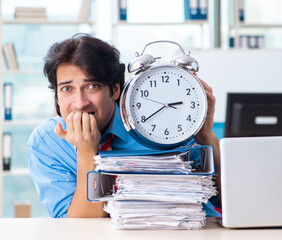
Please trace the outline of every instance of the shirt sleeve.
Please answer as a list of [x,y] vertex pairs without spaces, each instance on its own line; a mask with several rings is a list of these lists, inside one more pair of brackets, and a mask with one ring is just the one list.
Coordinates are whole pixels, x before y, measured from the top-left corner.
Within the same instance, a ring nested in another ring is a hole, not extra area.
[[76,156],[74,147],[59,137],[53,131],[43,135],[38,132],[33,133],[28,144],[28,155],[30,174],[33,180],[41,202],[45,205],[51,217],[57,218],[66,217],[69,206],[76,188]]

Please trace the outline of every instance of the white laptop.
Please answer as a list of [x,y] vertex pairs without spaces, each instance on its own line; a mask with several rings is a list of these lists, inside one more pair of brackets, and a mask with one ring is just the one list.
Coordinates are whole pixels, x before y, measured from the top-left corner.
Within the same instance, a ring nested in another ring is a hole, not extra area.
[[220,140],[221,168],[222,219],[222,225],[229,228],[254,227],[265,227],[282,226],[282,137],[243,137],[241,138],[224,138]]

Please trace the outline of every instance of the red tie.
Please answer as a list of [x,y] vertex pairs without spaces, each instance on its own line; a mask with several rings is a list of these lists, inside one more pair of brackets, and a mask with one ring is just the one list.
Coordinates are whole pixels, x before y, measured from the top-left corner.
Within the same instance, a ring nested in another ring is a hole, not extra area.
[[102,151],[110,151],[112,150],[111,145],[112,142],[114,138],[114,134],[110,133],[108,137],[108,140],[105,142],[99,145],[99,150]]

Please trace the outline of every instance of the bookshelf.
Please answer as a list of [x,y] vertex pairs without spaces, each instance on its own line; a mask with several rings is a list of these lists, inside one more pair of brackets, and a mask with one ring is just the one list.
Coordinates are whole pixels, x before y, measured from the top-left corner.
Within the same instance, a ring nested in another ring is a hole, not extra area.
[[[229,16],[224,18],[223,29],[225,28],[226,35],[223,32],[222,37],[224,38],[225,46],[232,48],[239,49],[255,49],[268,48],[281,49],[282,45],[275,39],[281,38],[282,34],[282,18],[277,16],[275,17],[270,17],[277,15],[275,11],[275,5],[280,9],[281,4],[279,0],[261,1],[254,3],[254,1],[246,0],[233,0],[231,1],[223,0],[222,7],[223,11],[230,13]],[[256,4],[257,8],[253,8],[252,4]],[[273,9],[271,13],[269,9]],[[269,7],[271,4],[272,8]]]
[[[7,5],[14,4],[7,0],[0,0],[0,42],[2,47],[7,42],[13,43],[15,50],[16,58],[18,62],[18,69],[12,69],[7,66],[2,50],[0,61],[0,91],[4,95],[0,100],[1,119],[0,126],[0,154],[1,158],[0,171],[0,217],[14,217],[13,203],[20,201],[28,201],[36,214],[31,217],[47,217],[48,213],[40,202],[32,182],[29,176],[27,153],[27,141],[31,133],[35,127],[55,114],[53,99],[53,94],[48,87],[48,82],[43,75],[42,71],[43,67],[43,59],[49,47],[55,42],[63,40],[70,37],[79,32],[83,32],[91,34],[95,34],[95,6],[96,0],[76,0],[71,2],[65,1],[68,5],[68,9],[73,9],[73,15],[64,17],[64,9],[62,8],[60,13],[50,13],[49,9],[56,9],[57,4],[57,0],[41,1],[41,7],[47,10],[47,16],[38,18],[34,17],[16,18],[13,16],[16,6],[11,7],[10,15],[7,15],[8,10]],[[3,141],[3,134],[11,134],[10,159],[11,157],[10,170],[3,170],[3,154],[8,154],[4,152]],[[5,119],[5,101],[4,84],[10,83],[12,87],[12,95],[9,97],[12,104],[12,113],[11,120]]]
[[[216,47],[217,43],[217,35],[214,30],[215,28],[215,16],[217,0],[206,0],[202,5],[198,5],[203,1],[189,1],[179,0],[173,1],[161,0],[151,1],[147,0],[143,1],[126,0],[114,0],[115,5],[115,10],[113,15],[111,40],[121,53],[121,59],[123,63],[128,63],[134,59],[134,53],[142,50],[147,43],[157,40],[164,40],[168,39],[179,43],[186,51],[190,51],[208,49],[212,49]],[[165,58],[170,59],[177,54],[177,50],[173,47],[162,44],[157,47],[149,48],[147,53],[156,56],[162,52],[164,52],[162,60]],[[201,8],[205,8],[206,16],[192,19],[187,17],[189,2],[196,3],[195,12],[199,14]],[[126,73],[126,80],[130,75]],[[178,15],[173,17],[170,15]],[[173,7],[173,14],[171,12]]]
[[[188,49],[207,49],[214,48],[215,44],[214,23],[214,7],[216,3],[216,0],[177,0],[173,2],[173,10],[178,14],[171,14],[172,2],[166,0],[164,1],[159,0],[151,1],[147,0],[143,1],[125,0],[114,0],[115,11],[113,15],[113,30],[112,39],[116,46],[123,52],[129,51],[126,41],[130,42],[130,40],[135,38],[140,39],[136,45],[144,46],[148,42],[158,39],[169,39],[180,43],[186,45]],[[180,34],[173,34],[173,29],[178,33]],[[127,47],[123,51],[123,45]],[[170,35],[166,33],[172,33]],[[129,61],[130,59],[125,59]]]

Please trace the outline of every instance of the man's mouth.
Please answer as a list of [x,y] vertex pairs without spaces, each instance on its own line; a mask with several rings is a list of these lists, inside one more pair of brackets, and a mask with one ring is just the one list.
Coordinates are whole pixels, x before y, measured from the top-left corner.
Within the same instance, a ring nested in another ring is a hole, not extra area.
[[95,115],[95,112],[88,112],[88,114]]

